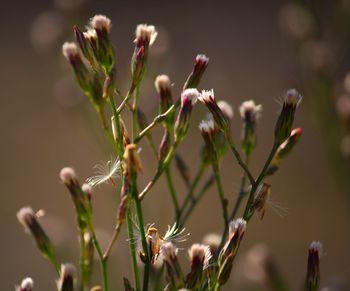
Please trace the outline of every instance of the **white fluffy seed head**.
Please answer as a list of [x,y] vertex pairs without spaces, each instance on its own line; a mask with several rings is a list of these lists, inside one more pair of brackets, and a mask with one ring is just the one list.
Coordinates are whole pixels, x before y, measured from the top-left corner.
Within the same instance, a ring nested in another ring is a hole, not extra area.
[[199,97],[198,98],[201,102],[205,103],[210,102],[210,101],[215,99],[214,94],[214,90],[212,89],[210,90],[202,90],[202,91]]
[[154,42],[158,34],[155,28],[155,26],[151,25],[143,24],[139,24],[136,29],[135,36],[136,34],[136,40],[140,39],[143,40],[149,40],[149,45],[152,45]]
[[285,99],[285,103],[288,105],[298,106],[300,102],[301,102],[303,97],[302,96],[296,89],[289,89],[286,93]]
[[199,125],[199,130],[200,128],[201,132],[209,133],[214,131],[215,129],[215,125],[213,119],[208,119],[206,120],[202,120]]
[[60,177],[61,181],[65,184],[69,184],[72,180],[76,180],[77,178],[77,176],[73,168],[69,167],[64,167],[60,172]]
[[198,90],[194,88],[191,88],[187,89],[182,92],[181,99],[182,104],[187,103],[185,102],[190,101],[192,105],[192,106],[196,103],[198,98],[199,98],[200,94]]
[[244,101],[241,105],[239,109],[240,113],[242,119],[245,119],[247,115],[247,112],[255,121],[257,120],[261,117],[262,109],[263,111],[262,105],[256,105],[254,101],[252,100],[247,100],[249,101]]
[[227,102],[223,100],[221,100],[217,102],[217,104],[223,113],[227,118],[229,120],[233,118],[234,114],[232,106]]
[[27,228],[27,226],[36,216],[32,208],[30,207],[22,207],[17,213],[17,218],[20,223],[26,228]]
[[170,78],[166,75],[158,75],[155,80],[155,86],[158,93],[163,90],[169,89],[171,85]]
[[34,284],[33,280],[29,277],[28,277],[24,279],[23,279],[21,283],[21,290],[26,291],[31,291],[33,289],[34,285]]
[[103,15],[95,15],[91,20],[90,22],[92,27],[97,30],[105,30],[109,31],[111,27],[111,20],[107,17]]
[[64,56],[67,60],[69,60],[73,57],[78,55],[79,54],[79,50],[77,45],[73,42],[65,42],[62,47],[62,52]]

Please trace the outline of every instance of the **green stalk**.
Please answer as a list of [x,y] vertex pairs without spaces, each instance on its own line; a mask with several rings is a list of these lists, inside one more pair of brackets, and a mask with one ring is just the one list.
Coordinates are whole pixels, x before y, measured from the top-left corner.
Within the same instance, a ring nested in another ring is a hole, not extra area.
[[203,175],[204,171],[205,171],[206,167],[205,163],[202,162],[198,171],[196,175],[191,184],[185,199],[180,209],[179,218],[182,216],[188,204],[192,199],[193,202],[193,194],[195,189]]
[[89,229],[91,233],[92,237],[92,241],[95,248],[96,249],[100,265],[102,278],[103,280],[103,291],[108,291],[108,281],[107,266],[106,262],[103,257],[103,253],[98,241],[95,233],[94,228],[91,222],[89,224]]
[[[235,203],[235,205],[233,209],[229,218],[229,221],[233,220],[236,216],[237,214],[243,199],[246,193],[245,191],[247,176],[245,171],[242,176],[239,193]],[[245,162],[248,168],[250,157],[251,156],[246,155]],[[225,234],[224,237],[226,236]]]
[[136,213],[137,217],[139,230],[140,230],[141,240],[143,251],[144,254],[146,259],[145,263],[144,274],[143,287],[142,291],[147,291],[148,289],[149,272],[150,268],[150,258],[149,256],[147,240],[146,241],[145,225],[142,211],[141,202],[138,198],[138,193],[136,177],[136,172],[135,172],[131,174],[131,186],[132,196],[135,202]]
[[218,161],[214,162],[213,163],[213,170],[216,183],[219,196],[221,204],[223,217],[224,221],[224,229],[227,229],[228,225],[228,220],[227,205],[227,201],[225,198],[224,192],[223,190],[222,183],[219,171],[219,168],[217,162]]
[[246,221],[249,221],[252,215],[251,211],[251,206],[253,202],[255,193],[258,187],[265,177],[266,176],[266,172],[271,162],[275,155],[277,150],[278,150],[279,144],[275,142],[269,155],[264,165],[264,166],[257,179],[252,186],[246,206],[243,217]]
[[87,277],[85,264],[86,260],[86,247],[84,235],[84,231],[82,230],[80,230],[80,253],[81,251],[80,258],[80,274],[81,278],[80,283],[80,290],[83,291],[85,290],[87,283]]
[[137,261],[136,250],[136,245],[134,240],[134,236],[133,225],[131,207],[131,203],[129,203],[127,210],[127,224],[128,236],[130,252],[132,259],[133,273],[134,277],[134,281],[136,289],[136,291],[140,291],[141,287],[139,279],[139,273]]
[[175,211],[176,220],[177,222],[180,216],[180,212],[179,205],[175,188],[173,182],[171,174],[171,170],[169,166],[165,171],[168,187],[171,195],[172,201],[174,205]]
[[137,110],[138,102],[140,91],[140,86],[139,84],[136,88],[135,94],[134,95],[134,99],[132,113],[132,128],[131,137],[133,144],[135,139],[135,138],[137,134],[138,123],[138,119]]
[[[117,144],[117,151],[120,161],[122,160],[124,151],[123,146],[123,138],[120,121],[119,118],[119,114],[117,111],[113,95],[111,94],[109,97],[110,102],[114,118],[114,121],[117,132],[118,141],[120,141]],[[115,144],[114,140],[113,139],[113,144]]]

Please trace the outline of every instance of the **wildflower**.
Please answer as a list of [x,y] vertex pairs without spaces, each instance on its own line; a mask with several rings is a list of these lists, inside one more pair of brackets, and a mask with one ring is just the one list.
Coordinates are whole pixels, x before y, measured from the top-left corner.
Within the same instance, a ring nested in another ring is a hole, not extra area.
[[194,67],[191,73],[187,79],[184,85],[183,90],[185,90],[191,88],[197,88],[202,77],[208,65],[209,60],[208,56],[207,58],[204,54],[198,54],[195,59],[195,62]]
[[294,89],[289,89],[286,93],[280,114],[277,121],[275,128],[275,144],[280,145],[291,135],[291,129],[293,124],[295,112],[303,97]]
[[221,100],[217,102],[217,104],[225,116],[228,121],[230,121],[234,116],[234,114],[232,106],[227,102],[223,100]]
[[222,111],[215,100],[214,93],[213,89],[211,90],[207,90],[209,91],[203,90],[202,92],[198,98],[201,102],[205,104],[211,113],[217,125],[221,131],[225,132],[228,130],[229,126],[229,122],[227,118]]
[[229,236],[227,241],[220,253],[218,260],[219,269],[218,278],[218,283],[220,286],[224,285],[227,281],[230,275],[232,268],[233,261],[236,255],[241,241],[244,235],[246,228],[246,224],[247,224],[245,220],[241,218],[238,219],[233,221],[232,220],[229,226]]
[[197,244],[193,244],[188,252],[191,263],[191,269],[190,273],[186,276],[186,287],[190,289],[198,289],[202,280],[203,276],[203,271],[208,268],[212,256],[209,245]]
[[[84,56],[89,62],[92,67],[96,66],[95,65],[94,61],[93,52],[90,42],[89,38],[91,32],[87,33],[83,33],[76,24],[73,27],[74,34],[77,42],[81,51]],[[90,30],[95,34],[96,38],[97,38],[95,30]]]
[[319,263],[320,253],[322,249],[322,244],[318,241],[314,241],[310,244],[308,254],[307,273],[305,282],[305,286],[307,290],[314,291],[318,290],[319,286],[320,278],[320,268]]
[[64,167],[60,172],[60,177],[62,181],[68,189],[70,193],[73,202],[76,210],[78,225],[80,230],[85,230],[91,221],[91,207],[89,197],[85,192],[83,192],[80,185],[75,172],[72,168],[68,167]]
[[[95,29],[96,35],[96,43],[97,49],[94,50],[96,59],[101,66],[104,70],[107,75],[109,75],[113,68],[115,63],[115,59],[113,47],[110,41],[109,36],[110,31],[111,27],[111,23],[110,19],[103,15],[95,15],[90,21],[91,28]],[[92,36],[91,32],[90,33]]]
[[214,136],[215,132],[214,121],[211,119],[207,119],[209,120],[204,120],[200,123],[199,128],[201,132],[203,138],[205,142],[205,146],[202,151],[202,161],[205,163],[215,162],[217,160],[216,151],[214,143]]
[[181,107],[177,117],[174,130],[175,138],[175,142],[179,142],[183,139],[187,132],[189,127],[189,122],[192,109],[198,98],[200,94],[199,93],[197,89],[186,89],[186,90],[182,92],[181,99]]
[[203,244],[208,245],[209,245],[211,253],[214,255],[216,254],[220,245],[221,240],[221,236],[218,234],[212,233],[208,233],[203,239]]
[[45,257],[55,264],[57,263],[52,244],[49,238],[37,219],[37,215],[34,212],[31,207],[22,207],[17,213],[17,217],[19,221],[24,227],[26,232],[31,234],[33,237],[39,250],[42,254]]
[[24,279],[23,279],[20,286],[15,289],[18,291],[32,291],[34,286],[34,284],[33,280],[29,277],[28,277]]
[[283,142],[279,147],[267,171],[268,175],[271,175],[278,170],[280,162],[290,153],[298,142],[301,137],[302,133],[302,129],[300,128],[296,128],[292,130],[290,135],[288,139]]
[[178,248],[171,242],[164,242],[161,247],[160,254],[161,254],[167,270],[167,280],[170,284],[172,288],[176,289],[176,290],[183,286],[183,280],[184,282],[182,271],[179,263],[177,257],[178,252]]
[[154,26],[145,24],[141,24],[137,26],[135,34],[136,36],[135,41],[134,39],[135,47],[134,52],[132,57],[131,66],[133,82],[133,86],[137,86],[143,78],[146,68],[147,63],[149,46],[151,46],[155,40],[157,36],[157,32]]
[[243,123],[242,139],[241,140],[243,150],[248,157],[254,149],[256,145],[256,126],[257,122],[261,115],[262,109],[262,105],[256,105],[253,100],[249,100],[242,103],[240,107],[240,113]]
[[116,179],[120,177],[121,168],[121,164],[119,159],[117,157],[114,159],[112,159],[106,162],[106,163],[102,161],[98,164],[93,167],[96,169],[95,173],[96,175],[87,179],[86,180],[86,181],[90,187],[94,188],[95,187],[108,182],[112,184],[114,187],[116,184]]
[[[164,113],[170,108],[173,103],[171,91],[171,83],[169,77],[166,75],[158,75],[155,81],[155,84],[156,90],[160,98],[160,105],[159,112],[160,114]],[[166,119],[163,124],[169,128],[173,127],[172,126],[174,121],[174,112],[172,112]]]
[[73,291],[74,289],[74,282],[76,271],[76,269],[74,265],[72,264],[62,264],[61,267],[61,273],[60,278],[57,283],[58,290],[61,291]]
[[65,42],[62,47],[62,52],[64,56],[70,63],[74,71],[77,80],[82,89],[86,92],[89,92],[91,89],[91,75],[88,69],[84,63],[81,56],[79,49],[75,43],[71,42]]

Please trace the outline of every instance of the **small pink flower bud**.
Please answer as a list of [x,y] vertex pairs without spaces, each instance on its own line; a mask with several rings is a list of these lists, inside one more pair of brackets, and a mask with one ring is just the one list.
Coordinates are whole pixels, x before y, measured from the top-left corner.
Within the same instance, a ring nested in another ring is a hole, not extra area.
[[275,143],[279,145],[283,143],[291,134],[291,129],[293,124],[295,112],[302,99],[302,97],[295,89],[291,89],[287,91],[283,104],[281,112],[278,118],[275,128]]
[[181,107],[178,115],[176,120],[174,132],[175,136],[175,141],[179,142],[183,139],[187,132],[189,127],[190,116],[192,111],[193,106],[196,102],[200,94],[199,93],[197,89],[186,89],[186,90],[182,92],[181,99]]
[[186,277],[186,287],[192,290],[192,289],[197,290],[200,286],[204,273],[203,271],[208,268],[212,256],[209,245],[197,244],[193,244],[188,251],[189,256],[191,263],[191,269],[190,273]]
[[197,88],[204,73],[208,65],[209,60],[208,56],[207,58],[204,54],[200,54],[196,56],[194,67],[191,73],[186,81],[184,85],[183,90],[190,88]]
[[[171,83],[169,77],[166,75],[158,75],[155,81],[155,86],[158,94],[160,98],[160,114],[165,113],[170,107],[173,103],[171,91]],[[173,122],[170,119],[169,122]]]
[[307,273],[305,282],[305,286],[307,290],[318,290],[320,281],[320,254],[322,250],[322,246],[320,242],[318,241],[314,241],[310,244],[308,254]]
[[213,117],[218,127],[221,131],[225,132],[228,130],[229,126],[229,121],[223,112],[218,105],[215,99],[213,90],[214,89],[206,91],[204,89],[198,98],[200,101],[206,105]]
[[33,280],[29,277],[28,277],[24,279],[23,279],[21,283],[20,287],[19,287],[15,290],[20,291],[32,291],[34,286],[34,284]]
[[209,120],[204,120],[200,123],[199,128],[201,132],[205,145],[204,149],[202,151],[202,161],[205,163],[217,163],[217,156],[215,147],[214,143],[215,129],[214,121],[211,119],[207,119]]
[[74,289],[74,282],[76,273],[76,269],[74,265],[72,264],[62,264],[61,267],[61,274],[57,284],[58,288],[59,291],[73,291]]

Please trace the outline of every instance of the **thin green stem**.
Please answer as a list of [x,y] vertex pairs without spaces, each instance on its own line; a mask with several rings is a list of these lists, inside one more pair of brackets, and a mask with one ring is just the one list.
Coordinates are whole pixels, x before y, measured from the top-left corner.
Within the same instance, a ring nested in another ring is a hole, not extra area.
[[231,136],[228,130],[225,132],[225,136],[228,142],[233,153],[239,164],[247,175],[247,176],[249,180],[252,185],[255,183],[255,180],[245,163],[243,161],[232,140]]
[[150,258],[148,250],[148,246],[146,238],[145,225],[142,211],[141,202],[138,198],[138,193],[136,176],[136,172],[131,174],[131,186],[132,196],[135,202],[136,213],[138,222],[138,225],[140,232],[142,246],[145,260],[144,263],[145,263],[144,274],[143,287],[142,291],[147,291],[148,289],[149,272],[150,266]]
[[179,213],[180,219],[183,214],[187,206],[190,201],[193,201],[193,194],[195,189],[203,175],[204,171],[205,171],[206,167],[205,163],[202,162],[196,175],[191,184],[184,201],[180,209],[180,215]]
[[178,221],[180,214],[179,204],[178,202],[177,195],[173,182],[171,174],[171,170],[169,166],[165,171],[166,177],[167,182],[168,186],[171,196],[173,203],[174,204],[176,221]]
[[81,291],[84,291],[86,287],[87,282],[86,271],[86,248],[85,240],[84,235],[84,231],[82,230],[80,230],[80,272],[80,287],[79,287]]
[[[116,147],[117,145],[117,151],[119,159],[122,160],[123,156],[124,149],[123,148],[123,136],[120,121],[119,117],[119,113],[117,111],[113,95],[111,94],[109,97],[110,102],[114,118],[114,122],[117,133],[118,141]],[[115,143],[113,139],[113,144]]]
[[213,183],[214,179],[214,175],[211,175],[207,180],[206,182],[197,195],[190,200],[190,205],[188,209],[181,217],[179,224],[180,227],[183,226],[189,217],[193,210],[204,195]]
[[[240,188],[235,204],[233,209],[229,218],[229,221],[233,220],[236,216],[237,214],[243,199],[246,193],[245,189],[246,187],[246,183],[247,177],[246,172],[243,172],[243,174],[241,180]],[[248,168],[249,164],[250,156],[246,155],[245,159],[245,163],[247,166]],[[223,236],[226,237],[226,235]]]
[[252,215],[251,206],[253,202],[254,198],[254,195],[258,187],[265,177],[266,176],[266,172],[268,168],[278,149],[279,145],[278,143],[274,143],[274,144],[270,153],[264,165],[264,166],[257,179],[252,185],[252,186],[246,206],[243,217],[246,221],[249,221]]
[[102,278],[103,282],[103,291],[108,291],[108,279],[107,266],[106,262],[103,258],[103,253],[96,236],[94,228],[91,222],[89,224],[89,229],[91,233],[92,237],[92,241],[95,248],[96,249],[100,265]]
[[127,210],[127,226],[128,234],[129,246],[132,262],[134,280],[136,291],[140,291],[141,287],[139,277],[139,271],[137,262],[136,249],[136,244],[134,235],[133,224],[131,208],[131,203],[129,203]]
[[222,185],[219,169],[217,162],[213,162],[213,169],[215,180],[217,187],[218,192],[221,204],[223,217],[224,221],[224,229],[227,229],[228,220],[227,203]]
[[140,91],[140,86],[139,84],[136,88],[134,96],[134,100],[132,108],[133,108],[132,113],[132,129],[131,138],[133,143],[135,142],[135,138],[137,134],[138,126],[138,117],[137,110],[138,102]]

